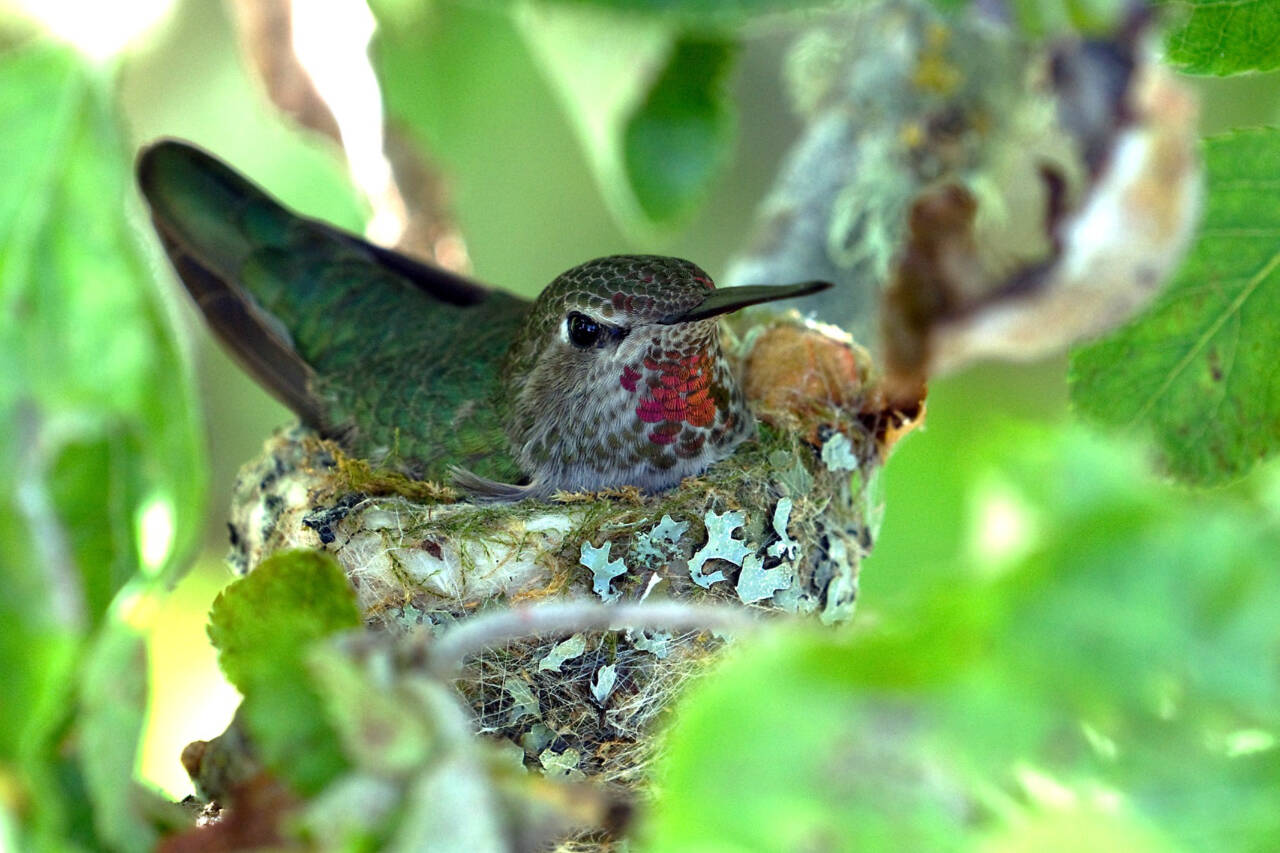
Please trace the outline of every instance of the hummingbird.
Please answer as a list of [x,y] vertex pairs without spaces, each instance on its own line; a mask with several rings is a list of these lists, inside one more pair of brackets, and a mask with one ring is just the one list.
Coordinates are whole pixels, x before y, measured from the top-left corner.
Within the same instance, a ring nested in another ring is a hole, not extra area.
[[416,479],[451,480],[474,501],[502,502],[629,485],[656,493],[724,458],[756,431],[752,413],[721,349],[717,317],[746,306],[810,294],[831,286],[823,281],[716,289],[710,276],[690,261],[657,255],[618,255],[590,260],[559,275],[532,302],[373,244],[332,225],[295,213],[215,156],[180,140],[162,140],[142,150],[137,161],[137,180],[170,262],[216,336],[255,378],[304,422],[355,456]]

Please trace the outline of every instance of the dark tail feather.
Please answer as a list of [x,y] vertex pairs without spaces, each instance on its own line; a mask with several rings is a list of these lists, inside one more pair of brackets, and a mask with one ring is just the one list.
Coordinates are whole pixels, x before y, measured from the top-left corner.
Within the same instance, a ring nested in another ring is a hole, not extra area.
[[319,405],[309,390],[312,371],[295,351],[287,333],[238,284],[244,261],[258,244],[241,223],[247,209],[253,208],[264,225],[273,224],[283,233],[290,215],[262,192],[212,156],[177,141],[162,141],[144,150],[138,158],[138,184],[151,209],[154,224],[172,264],[212,331],[243,367],[274,396],[314,427],[325,427]]
[[324,414],[310,390],[313,373],[288,342],[263,319],[262,312],[224,280],[207,269],[162,234],[162,241],[176,271],[211,329],[232,355],[251,376],[309,425],[327,430]]
[[539,497],[545,495],[545,490],[536,482],[524,486],[502,483],[479,476],[458,466],[450,466],[450,473],[453,483],[475,503],[506,503],[519,501],[531,497]]
[[218,159],[195,147],[175,140],[162,140],[142,150],[137,163],[138,184],[150,208],[158,230],[208,272],[220,278],[234,280],[238,278],[245,259],[255,250],[265,245],[277,245],[288,239],[289,230],[297,218],[259,188]]
[[322,222],[297,215],[219,159],[188,143],[172,139],[159,141],[141,151],[137,165],[138,183],[159,227],[211,272],[222,277],[236,278],[246,257],[256,249],[271,246],[287,249],[300,231],[323,234],[340,246],[366,254],[370,262],[398,275],[435,299],[452,305],[467,306],[482,302],[492,291],[478,283],[392,250],[372,244],[355,235]]

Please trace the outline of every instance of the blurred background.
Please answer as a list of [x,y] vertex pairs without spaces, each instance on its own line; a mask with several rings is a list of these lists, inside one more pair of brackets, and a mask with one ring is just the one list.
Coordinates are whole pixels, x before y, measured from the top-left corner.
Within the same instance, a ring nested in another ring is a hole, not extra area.
[[[1091,734],[1102,754],[1128,736],[1178,749],[1183,735],[1222,762],[1264,761],[1243,774],[1187,754],[1157,811],[1245,809],[1241,829],[1274,826],[1276,733],[1251,711],[1277,698],[1276,553],[1269,550],[1280,527],[1280,466],[1264,464],[1243,481],[1212,491],[1192,492],[1165,482],[1153,469],[1145,445],[1113,439],[1072,420],[1067,401],[1066,356],[1025,366],[984,365],[933,384],[926,427],[904,440],[882,474],[883,520],[874,554],[863,564],[856,630],[935,626],[939,637],[964,624],[981,649],[956,659],[991,687],[991,679],[1016,682],[1033,672],[1021,663],[1001,669],[1001,655],[1057,657],[1052,677],[1079,675],[1077,696],[1101,715]],[[531,296],[562,270],[581,260],[618,251],[688,256],[719,278],[743,244],[759,202],[800,124],[791,117],[779,68],[803,21],[746,29],[729,84],[737,119],[732,156],[701,199],[673,225],[629,228],[592,168],[591,154],[506,4],[378,0],[371,4],[381,27],[371,40],[394,128],[430,159],[476,278]],[[103,86],[108,124],[118,124],[121,158],[159,136],[178,136],[203,145],[263,184],[299,211],[363,232],[371,213],[333,139],[290,120],[271,102],[237,35],[237,11],[229,4],[204,0],[75,3],[67,0],[0,3],[0,49],[11,51],[51,36],[70,42]],[[131,184],[120,188],[127,195],[131,234],[158,283],[163,310],[178,321],[177,349],[194,366],[204,471],[181,472],[204,494],[193,568],[146,617],[152,690],[139,775],[172,797],[192,790],[176,758],[185,743],[218,734],[230,718],[236,693],[220,677],[206,637],[204,617],[217,590],[232,578],[222,561],[227,545],[226,513],[237,470],[290,415],[256,386],[211,341],[165,265]],[[1280,77],[1275,74],[1191,80],[1202,96],[1202,131],[1280,122]],[[1153,707],[1149,720],[1172,719],[1178,705],[1202,712],[1205,724],[1176,736],[1155,729],[1136,735],[1119,723],[1120,708]],[[1202,654],[1204,669],[1232,688],[1198,701],[1196,677],[1185,679],[1184,662]],[[1028,772],[1027,797],[1049,801],[1073,784]],[[978,599],[958,594],[953,609],[940,600],[940,591],[986,584],[981,611],[987,629],[971,626]],[[1173,846],[1203,847],[1225,839],[1222,822],[1204,818],[1203,846],[1184,826]],[[992,741],[1017,714],[988,710]],[[1121,626],[1123,643],[1097,625]],[[0,90],[0,107],[17,96]]]

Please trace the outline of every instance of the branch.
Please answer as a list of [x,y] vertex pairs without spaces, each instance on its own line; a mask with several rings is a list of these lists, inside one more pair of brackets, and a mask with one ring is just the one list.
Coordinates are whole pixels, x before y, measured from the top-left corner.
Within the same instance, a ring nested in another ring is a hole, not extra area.
[[486,612],[447,629],[437,637],[426,636],[422,639],[430,661],[430,668],[444,677],[455,673],[467,658],[484,650],[522,639],[569,635],[583,631],[601,631],[634,628],[680,632],[701,630],[741,635],[759,628],[762,620],[741,607],[690,604],[677,601],[610,605],[583,599],[578,599]]

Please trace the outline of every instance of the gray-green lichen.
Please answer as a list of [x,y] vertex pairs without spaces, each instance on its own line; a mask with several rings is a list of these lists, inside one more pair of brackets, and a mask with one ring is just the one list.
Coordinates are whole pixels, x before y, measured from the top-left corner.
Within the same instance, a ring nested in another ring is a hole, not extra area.
[[569,660],[579,657],[585,650],[585,638],[581,632],[573,635],[568,639],[555,645],[538,663],[538,671],[546,671],[559,672],[562,664]]
[[621,593],[611,587],[611,580],[627,572],[627,567],[623,559],[609,560],[609,553],[612,543],[607,541],[599,548],[592,546],[590,542],[582,542],[580,562],[592,572],[592,590],[606,602],[617,601]]
[[[947,16],[926,0],[883,0],[847,5],[803,31],[789,52],[784,72],[794,110],[806,125],[777,175],[771,193],[757,209],[757,224],[750,249],[738,257],[725,280],[730,284],[780,280],[779,276],[813,277],[835,282],[836,288],[807,302],[806,307],[865,341],[874,339],[878,297],[900,257],[910,205],[924,188],[944,179],[983,182],[1004,224],[1029,218],[1005,215],[1017,207],[1003,203],[1012,190],[987,175],[1013,176],[1012,154],[1021,152],[1023,159],[1072,163],[1063,135],[1054,125],[1053,104],[1029,82],[1041,56],[1008,28],[993,24],[981,11]],[[1034,204],[1039,188],[1027,173],[1019,172],[1011,183]],[[1047,242],[1044,233],[1031,235],[1035,246]]]

